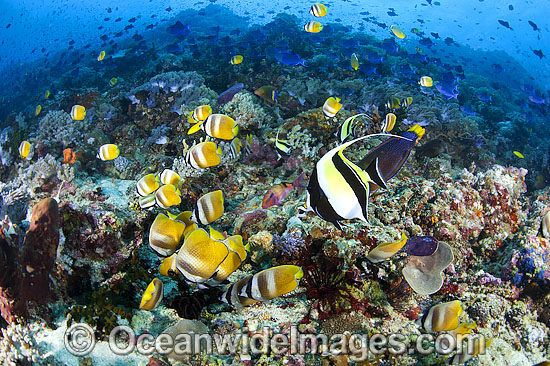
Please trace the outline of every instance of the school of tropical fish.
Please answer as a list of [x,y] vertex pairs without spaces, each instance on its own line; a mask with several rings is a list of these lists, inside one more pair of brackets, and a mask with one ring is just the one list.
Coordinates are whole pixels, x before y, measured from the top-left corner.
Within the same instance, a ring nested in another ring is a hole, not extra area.
[[[24,69],[25,80],[5,86],[0,107],[0,358],[5,365],[301,365],[549,365],[550,353],[550,109],[549,89],[509,54],[470,48],[430,27],[430,19],[417,19],[411,24],[399,17],[397,5],[386,10],[392,24],[370,14],[368,4],[343,0],[344,6],[355,6],[361,27],[345,26],[338,11],[341,2],[293,3],[267,13],[273,20],[258,25],[211,0],[209,5],[202,1],[179,13],[166,6],[163,13],[124,18],[117,7],[106,7],[104,21],[118,30],[99,26],[97,42],[84,45],[72,38],[66,49],[50,50],[45,44],[38,61],[8,63],[5,80]],[[137,336],[167,334],[249,336],[292,334],[329,335],[328,343],[310,342],[303,353],[272,348],[255,353],[241,345],[232,353],[198,351],[185,353],[133,350],[124,356],[110,354],[112,331],[121,325],[131,327]],[[399,335],[409,348],[383,348],[359,360],[352,335]],[[511,33],[524,22],[537,34],[540,48],[529,50],[544,63],[549,26],[512,17],[495,22]],[[70,330],[84,323],[97,350],[79,354],[69,349],[81,335]],[[441,1],[421,0],[414,8],[445,7]],[[513,15],[514,5],[503,8]]]

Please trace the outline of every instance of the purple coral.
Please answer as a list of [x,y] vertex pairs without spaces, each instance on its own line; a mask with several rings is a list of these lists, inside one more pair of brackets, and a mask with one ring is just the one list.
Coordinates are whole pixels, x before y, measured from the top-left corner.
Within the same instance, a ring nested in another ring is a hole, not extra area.
[[548,284],[550,277],[550,266],[547,264],[550,263],[550,250],[545,246],[541,245],[540,239],[535,236],[531,235],[527,237],[527,241],[522,249],[514,251],[503,270],[504,278],[511,280],[513,284],[525,286],[531,283],[539,283],[542,285]]
[[301,236],[299,232],[293,232],[289,234],[283,234],[282,236],[276,235],[273,236],[272,242],[274,249],[284,255],[291,256],[301,251],[305,246],[305,240]]

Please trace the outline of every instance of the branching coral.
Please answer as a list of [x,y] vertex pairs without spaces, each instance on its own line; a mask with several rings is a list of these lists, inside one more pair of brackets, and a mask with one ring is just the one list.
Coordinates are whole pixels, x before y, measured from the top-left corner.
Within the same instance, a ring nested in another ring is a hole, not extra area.
[[69,114],[63,111],[49,111],[39,122],[38,136],[39,140],[61,143],[65,147],[75,147],[83,141],[85,135],[89,130],[91,126],[90,119],[86,118],[80,121],[73,120]]

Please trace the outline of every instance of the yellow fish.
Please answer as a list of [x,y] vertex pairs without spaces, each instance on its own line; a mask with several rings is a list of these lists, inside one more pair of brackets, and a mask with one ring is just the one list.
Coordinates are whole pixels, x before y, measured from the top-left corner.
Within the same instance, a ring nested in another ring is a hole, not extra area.
[[44,99],[48,99],[50,95],[51,94],[49,90],[46,90],[44,95]]
[[389,109],[399,109],[401,105],[399,98],[395,97],[393,97],[386,103],[386,107]]
[[180,175],[174,171],[170,169],[164,169],[160,175],[160,182],[163,184],[168,185],[172,185],[176,187],[178,187],[178,185],[181,179]]
[[42,107],[41,105],[37,105],[36,109],[35,110],[35,116],[38,116],[40,114]]
[[394,35],[398,38],[403,39],[406,37],[403,31],[395,25],[391,25],[390,28],[390,29]]
[[151,173],[144,176],[138,181],[136,185],[137,193],[141,196],[145,196],[149,195],[158,189],[160,185],[158,180],[155,175]]
[[164,185],[157,190],[155,194],[156,202],[158,206],[164,209],[175,205],[179,205],[181,202],[181,198],[178,194],[177,188],[174,185],[168,184]]
[[113,77],[113,78],[110,79],[109,84],[112,87],[116,85],[118,81],[118,79]]
[[202,229],[196,229],[187,235],[182,246],[179,251],[176,260],[176,268],[189,282],[202,283],[210,279],[216,272],[218,268],[226,258],[230,251],[223,242],[212,239],[206,231]]
[[387,243],[383,243],[379,245],[372,250],[368,253],[367,257],[371,262],[376,263],[384,261],[388,259],[394,255],[403,248],[406,243],[408,239],[406,235],[402,232],[401,239],[395,242]]
[[163,299],[163,284],[161,280],[154,278],[152,282],[148,286],[143,296],[142,297],[139,309],[144,310],[152,310],[156,308]]
[[310,10],[310,14],[316,17],[322,17],[327,15],[327,7],[324,5],[320,3],[315,3],[311,6]]
[[393,113],[388,113],[385,118],[382,128],[382,132],[389,132],[394,128],[396,121],[396,115]]
[[450,331],[456,329],[459,325],[459,317],[462,313],[462,307],[459,300],[456,300],[447,302],[436,305],[430,308],[428,313],[423,320],[423,326],[426,331],[431,332]]
[[208,105],[202,105],[197,107],[196,107],[193,112],[189,115],[188,122],[191,123],[195,123],[205,121],[212,113],[212,108]]
[[86,114],[86,110],[84,106],[78,105],[73,105],[73,106],[70,113],[73,120],[82,120],[85,118]]
[[149,233],[149,246],[160,256],[167,257],[173,254],[179,247],[181,240],[184,235],[186,226],[184,222],[171,218],[161,213],[159,213],[151,225]]
[[120,151],[117,145],[113,144],[106,144],[101,146],[97,155],[97,157],[104,161],[112,160],[117,158],[119,156],[120,152]]
[[101,51],[97,58],[97,61],[102,61],[104,59],[105,55],[105,51]]
[[173,253],[172,255],[163,259],[159,268],[159,273],[164,276],[169,276],[172,271],[174,274],[178,274],[177,273],[176,263],[177,253]]
[[325,116],[325,117],[330,118],[334,117],[342,107],[343,105],[340,103],[341,99],[336,97],[329,97],[325,102],[323,106],[323,112]]
[[304,29],[306,32],[313,33],[319,33],[323,28],[323,27],[320,22],[314,21],[310,21],[304,25]]
[[235,121],[231,117],[221,114],[210,114],[204,122],[199,122],[194,125],[188,130],[188,136],[194,133],[201,129],[206,132],[209,136],[221,139],[227,140],[231,140],[237,135],[238,131],[238,126]]
[[357,57],[355,53],[352,53],[351,58],[351,62],[350,60],[351,66],[354,70],[358,70],[359,66],[359,62]]
[[231,58],[230,63],[233,65],[237,65],[243,62],[243,56],[241,55],[236,55]]
[[247,297],[255,300],[264,301],[269,300],[292,291],[298,287],[299,281],[303,276],[302,268],[294,265],[282,265],[264,270],[254,275],[250,281],[241,289],[240,296]]
[[204,225],[209,224],[217,219],[223,215],[224,209],[224,200],[223,195],[221,190],[216,190],[218,191],[211,192],[204,195],[198,199],[191,218],[191,221],[198,222]]
[[206,141],[195,145],[188,150],[185,159],[186,163],[196,169],[201,169],[218,165],[221,161],[222,152],[220,147],[218,147],[214,142]]
[[18,149],[20,157],[25,159],[29,156],[31,148],[31,144],[27,141],[22,141]]
[[433,81],[431,77],[427,76],[422,76],[420,79],[419,84],[424,87],[430,87],[433,85]]
[[514,154],[518,157],[523,159],[524,157],[525,156],[521,153],[517,151],[513,151]]
[[413,101],[413,97],[407,97],[403,99],[402,104],[406,106],[407,106],[411,105]]

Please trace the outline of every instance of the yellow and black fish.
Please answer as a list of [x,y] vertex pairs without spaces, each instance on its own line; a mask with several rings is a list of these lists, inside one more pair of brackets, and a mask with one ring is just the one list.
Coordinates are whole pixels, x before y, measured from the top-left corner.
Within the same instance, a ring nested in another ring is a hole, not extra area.
[[221,161],[222,151],[214,142],[206,141],[195,145],[187,151],[185,159],[186,163],[196,169],[201,169],[218,165]]
[[237,135],[238,131],[238,126],[232,117],[221,114],[211,114],[202,122],[200,121],[190,128],[188,132],[188,136],[196,132],[200,129],[206,132],[209,136],[221,139],[227,140],[231,140]]
[[216,191],[210,192],[204,195],[198,199],[194,209],[191,217],[191,221],[207,225],[214,221],[223,215],[224,209],[224,200],[223,195],[221,189]]
[[291,147],[291,146],[288,141],[288,140],[279,139],[279,132],[278,130],[276,137],[275,144],[275,148],[278,155],[279,160],[283,155],[286,156],[290,155]]

